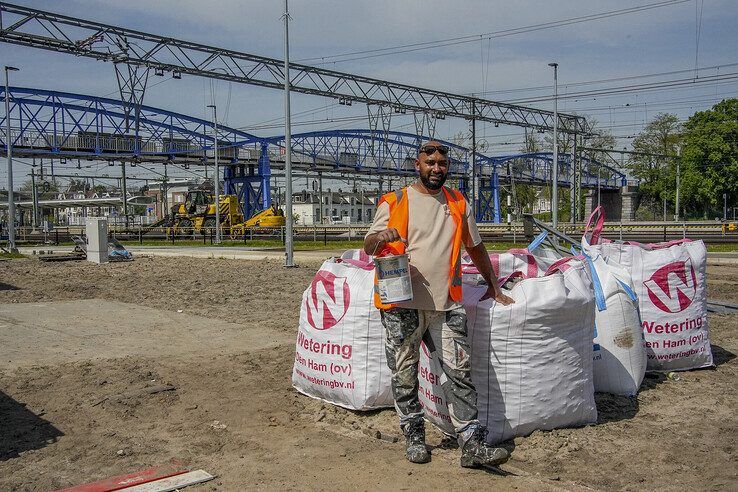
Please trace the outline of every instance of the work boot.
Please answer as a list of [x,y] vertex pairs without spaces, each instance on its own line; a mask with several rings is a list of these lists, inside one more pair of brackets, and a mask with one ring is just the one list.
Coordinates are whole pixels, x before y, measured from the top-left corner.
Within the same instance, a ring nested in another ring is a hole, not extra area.
[[410,422],[403,426],[403,432],[406,438],[406,457],[410,462],[419,464],[428,463],[431,459],[431,454],[425,443],[425,435],[424,422],[421,418]]
[[493,467],[504,463],[510,458],[510,453],[504,448],[491,446],[486,443],[487,429],[481,425],[475,428],[471,436],[463,446],[460,461],[462,467],[471,468],[486,467]]

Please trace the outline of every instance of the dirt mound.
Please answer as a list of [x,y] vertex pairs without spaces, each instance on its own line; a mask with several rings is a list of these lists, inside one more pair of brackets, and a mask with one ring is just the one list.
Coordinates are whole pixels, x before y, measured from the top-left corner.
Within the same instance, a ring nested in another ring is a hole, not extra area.
[[[710,316],[716,369],[680,373],[675,379],[650,374],[636,399],[597,394],[599,425],[535,433],[508,444],[515,449],[505,477],[458,467],[458,450],[444,448],[440,433],[429,432],[434,455],[431,465],[413,466],[404,461],[402,441],[392,409],[359,414],[299,395],[290,384],[300,296],[321,262],[314,262],[295,269],[284,269],[280,263],[211,259],[159,258],[139,259],[129,264],[45,263],[27,260],[4,262],[0,290],[1,322],[19,331],[30,327],[11,315],[13,303],[83,299],[100,299],[145,306],[170,319],[179,313],[207,317],[214,326],[222,325],[223,339],[217,343],[200,343],[186,351],[151,348],[110,356],[117,337],[100,337],[102,357],[67,362],[33,361],[34,350],[28,350],[26,363],[12,367],[0,358],[0,490],[47,490],[103,478],[162,463],[174,457],[219,477],[192,490],[285,489],[434,489],[483,488],[539,490],[602,489],[730,489],[738,486],[735,443],[738,436],[738,404],[735,397],[738,375],[738,316]],[[708,270],[710,296],[737,302],[738,265]],[[249,334],[277,332],[281,341],[269,347],[248,346]],[[100,308],[99,319],[114,317],[117,325],[128,326],[126,316]],[[190,337],[215,329],[206,323],[189,325]],[[176,332],[159,331],[160,345],[175,343]],[[74,349],[74,339],[58,337],[59,350]],[[131,325],[130,336],[145,337],[145,330]],[[152,386],[174,386],[172,390],[150,392]],[[32,331],[24,343],[32,348]]]

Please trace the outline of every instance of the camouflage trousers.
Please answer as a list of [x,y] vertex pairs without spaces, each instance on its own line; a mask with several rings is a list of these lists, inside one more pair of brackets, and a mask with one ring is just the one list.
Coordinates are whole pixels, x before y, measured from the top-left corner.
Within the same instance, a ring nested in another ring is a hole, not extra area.
[[414,420],[423,418],[423,409],[418,398],[419,381],[418,376],[419,351],[422,340],[430,351],[435,351],[446,378],[442,386],[449,408],[450,417],[461,441],[479,425],[477,418],[477,392],[471,380],[471,362],[469,345],[467,339],[467,320],[465,311],[462,307],[448,311],[435,311],[395,308],[381,312],[382,322],[385,328],[387,364],[392,373],[392,389],[401,427]]

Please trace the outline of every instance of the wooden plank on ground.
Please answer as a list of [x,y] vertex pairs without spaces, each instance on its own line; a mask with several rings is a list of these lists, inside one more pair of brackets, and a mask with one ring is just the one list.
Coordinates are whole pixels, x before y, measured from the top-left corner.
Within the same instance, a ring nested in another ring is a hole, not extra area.
[[189,471],[177,460],[173,460],[164,465],[149,468],[132,473],[113,477],[91,483],[78,485],[73,487],[58,490],[55,492],[112,492],[153,481],[170,477],[185,473]]
[[119,492],[169,492],[177,490],[187,486],[206,482],[215,478],[214,476],[202,470],[196,470],[190,472],[134,486],[123,489]]

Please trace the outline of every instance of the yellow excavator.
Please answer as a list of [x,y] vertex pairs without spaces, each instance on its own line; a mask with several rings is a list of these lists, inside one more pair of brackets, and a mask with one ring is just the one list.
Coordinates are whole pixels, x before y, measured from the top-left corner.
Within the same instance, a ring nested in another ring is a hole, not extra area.
[[[175,204],[171,209],[172,219],[169,230],[171,234],[182,236],[190,236],[194,234],[207,233],[214,231],[216,222],[216,213],[213,195],[203,190],[188,191],[184,202]],[[275,206],[270,207],[255,214],[246,221],[240,210],[238,200],[235,195],[220,195],[220,218],[223,235],[235,238],[243,236],[249,227],[271,228],[285,226],[285,218],[282,210]]]
[[[170,233],[182,236],[189,236],[193,234],[206,233],[214,230],[216,222],[216,211],[213,195],[203,190],[188,191],[184,202],[174,204],[171,209],[172,215],[172,221],[170,227]],[[234,225],[243,223],[243,219],[236,195],[220,195],[220,219],[222,229],[226,235]]]
[[284,226],[286,223],[284,212],[275,205],[272,206],[257,212],[244,222],[236,225],[231,228],[231,238],[241,237],[245,234],[247,228],[276,228]]

